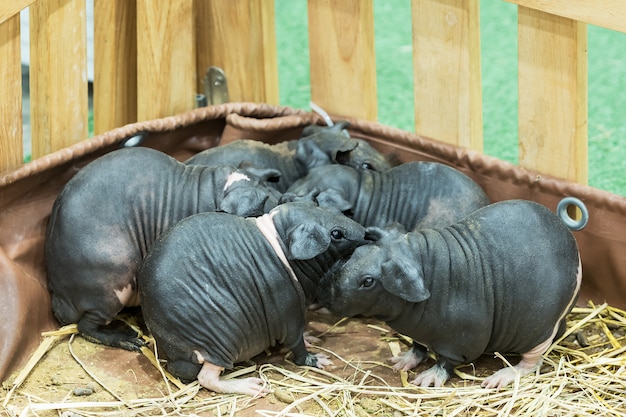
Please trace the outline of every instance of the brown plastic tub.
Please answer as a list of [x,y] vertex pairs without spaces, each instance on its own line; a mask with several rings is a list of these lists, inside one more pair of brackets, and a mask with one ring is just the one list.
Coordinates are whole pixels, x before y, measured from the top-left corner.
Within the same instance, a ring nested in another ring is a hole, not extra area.
[[[22,364],[40,342],[41,332],[59,327],[52,315],[44,268],[43,245],[48,218],[55,196],[67,181],[83,166],[99,156],[117,148],[128,138],[142,132],[149,133],[142,145],[159,149],[182,160],[201,150],[240,138],[254,139],[272,143],[299,137],[302,127],[312,123],[322,123],[321,118],[315,114],[291,108],[249,103],[230,103],[202,108],[171,117],[131,124],[81,142],[32,162],[14,171],[0,176],[0,311],[0,376],[3,381]],[[575,233],[581,251],[584,275],[579,305],[588,301],[605,302],[619,308],[626,307],[626,199],[610,193],[533,172],[493,158],[400,130],[368,121],[351,119],[350,135],[367,140],[380,151],[391,154],[401,162],[420,160],[437,161],[456,167],[472,177],[483,187],[493,201],[517,198],[534,200],[554,210],[559,200],[565,196],[577,196],[588,206],[590,219],[585,229]]]

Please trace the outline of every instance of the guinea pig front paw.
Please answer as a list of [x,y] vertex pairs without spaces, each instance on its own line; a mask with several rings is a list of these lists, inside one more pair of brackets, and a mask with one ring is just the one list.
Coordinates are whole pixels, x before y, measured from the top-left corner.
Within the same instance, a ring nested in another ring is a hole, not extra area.
[[422,362],[425,358],[418,357],[413,350],[409,350],[400,355],[390,358],[390,362],[394,363],[393,369],[397,371],[408,371],[414,368]]
[[425,387],[441,387],[449,378],[449,374],[444,368],[439,365],[435,365],[427,370],[420,373],[411,383],[418,386]]
[[329,366],[333,364],[329,357],[323,353],[313,354],[307,352],[306,358],[303,363],[298,365],[303,366],[315,367],[323,370],[325,366]]
[[320,369],[324,369],[325,366],[331,366],[334,364],[333,363],[330,359],[330,357],[323,353],[318,353],[314,355],[317,359],[317,362],[316,367]]

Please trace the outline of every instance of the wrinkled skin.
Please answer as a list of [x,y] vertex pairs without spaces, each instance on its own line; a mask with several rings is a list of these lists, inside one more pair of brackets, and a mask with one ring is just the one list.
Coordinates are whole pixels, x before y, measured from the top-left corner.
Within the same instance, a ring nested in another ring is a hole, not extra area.
[[395,223],[410,231],[426,228],[446,226],[460,220],[473,211],[488,204],[489,200],[482,188],[462,172],[442,164],[431,162],[409,162],[382,172],[365,171],[339,165],[330,165],[313,168],[308,175],[294,183],[283,196],[283,201],[296,200],[316,190],[320,191],[316,198],[320,206],[333,207],[342,211],[365,226],[387,227]]
[[[259,380],[247,379],[225,381],[219,378],[221,370],[231,368],[236,363],[247,360],[279,342],[293,351],[295,364],[322,367],[329,363],[327,357],[313,355],[306,350],[303,336],[305,325],[305,309],[316,292],[319,278],[334,262],[365,243],[365,228],[338,212],[301,202],[280,205],[268,214],[257,219],[244,219],[223,213],[203,213],[189,217],[170,229],[157,240],[139,272],[139,287],[144,318],[150,331],[168,359],[167,368],[173,374],[186,381],[198,379],[201,385],[213,391],[265,395],[267,391]],[[268,239],[261,232],[268,229],[297,279],[293,278]]]
[[436,353],[439,359],[434,367],[419,374],[412,383],[423,386],[440,386],[447,380],[455,366],[473,361],[485,352],[522,353],[522,360],[513,368],[504,368],[484,380],[483,387],[501,388],[513,381],[517,372],[523,375],[537,369],[542,355],[565,327],[565,317],[575,303],[581,280],[580,258],[574,237],[557,216],[541,205],[528,201],[513,200],[494,204],[478,210],[464,220],[448,227],[407,233],[369,227],[368,232],[377,242],[357,248],[348,260],[337,263],[320,283],[318,296],[321,303],[340,316],[370,316],[386,321],[393,329],[412,338],[415,342],[411,351],[394,359],[396,369],[408,370],[427,359],[427,348]]
[[187,164],[204,165],[208,166],[228,163],[237,167],[242,163],[258,167],[275,168],[281,171],[281,177],[275,185],[279,191],[284,192],[293,182],[302,177],[313,167],[337,163],[351,166],[361,169],[382,171],[392,167],[386,158],[365,141],[348,137],[341,131],[348,126],[348,122],[340,122],[331,127],[325,127],[313,125],[306,127],[303,131],[301,138],[272,145],[253,140],[240,139],[227,144],[208,149],[199,153],[185,161]]
[[275,179],[281,174],[277,171],[252,168],[238,169],[229,166],[217,167],[187,166],[161,152],[147,148],[129,148],[114,151],[93,161],[76,174],[59,193],[52,209],[45,244],[46,269],[54,314],[62,324],[78,323],[79,332],[89,340],[130,350],[137,350],[143,343],[134,330],[117,322],[109,325],[116,315],[125,307],[139,305],[135,273],[155,239],[170,226],[191,214],[207,211],[222,211],[244,216],[259,215],[277,205],[280,195],[274,188],[266,185],[267,180]]

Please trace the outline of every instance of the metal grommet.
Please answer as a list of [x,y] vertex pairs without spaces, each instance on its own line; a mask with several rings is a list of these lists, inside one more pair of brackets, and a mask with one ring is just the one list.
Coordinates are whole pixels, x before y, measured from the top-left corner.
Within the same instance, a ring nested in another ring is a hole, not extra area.
[[[558,216],[564,222],[566,226],[572,230],[577,231],[581,230],[587,225],[589,217],[588,211],[584,203],[580,199],[573,197],[565,197],[558,203],[556,211]],[[570,205],[577,207],[581,213],[581,218],[578,220],[571,218],[567,210]]]
[[149,132],[138,132],[138,133],[134,135],[127,138],[120,143],[119,147],[122,148],[127,148],[134,147],[138,146],[143,143],[145,139],[149,136]]

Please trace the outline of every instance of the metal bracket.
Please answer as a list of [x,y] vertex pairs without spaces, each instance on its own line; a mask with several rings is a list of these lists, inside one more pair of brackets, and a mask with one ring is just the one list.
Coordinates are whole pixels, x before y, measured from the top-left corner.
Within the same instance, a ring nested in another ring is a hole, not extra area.
[[228,102],[229,100],[227,79],[224,71],[220,67],[211,66],[208,69],[203,79],[204,94],[196,94],[196,101],[198,106],[205,106],[209,104],[220,104]]

